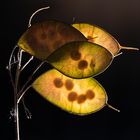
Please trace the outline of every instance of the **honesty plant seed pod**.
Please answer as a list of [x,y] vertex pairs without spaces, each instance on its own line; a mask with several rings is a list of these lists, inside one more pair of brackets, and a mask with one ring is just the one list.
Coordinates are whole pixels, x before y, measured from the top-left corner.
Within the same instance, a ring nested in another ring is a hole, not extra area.
[[30,28],[28,28],[26,32],[22,35],[17,44],[20,48],[21,48],[26,52],[42,60],[44,60],[55,50],[65,44],[69,42],[76,41],[85,41],[87,40],[82,33],[78,31],[78,30],[71,26],[58,21],[48,20],[50,21],[47,21],[32,25]]
[[93,113],[101,109],[106,105],[107,105],[107,96],[106,92],[102,86],[94,79],[93,78],[79,79],[74,79],[67,77],[61,73],[54,69],[53,69],[46,72],[36,79],[32,85],[33,88],[42,96],[47,100],[54,104],[58,107],[70,113],[81,115],[85,115],[91,113]]
[[106,31],[103,29],[95,25],[93,25],[86,23],[76,23],[71,26],[75,27],[78,30],[87,38],[89,42],[92,42],[100,45],[106,48],[107,49],[115,56],[118,54],[121,49],[135,50],[139,50],[138,48],[128,47],[121,46],[115,38]]
[[56,69],[66,75],[73,78],[84,78],[94,76],[103,72],[111,63],[113,59],[113,57],[111,53],[108,50],[101,46],[93,43],[82,41],[78,41],[74,42],[68,43],[63,46],[52,53],[47,59],[48,62]]

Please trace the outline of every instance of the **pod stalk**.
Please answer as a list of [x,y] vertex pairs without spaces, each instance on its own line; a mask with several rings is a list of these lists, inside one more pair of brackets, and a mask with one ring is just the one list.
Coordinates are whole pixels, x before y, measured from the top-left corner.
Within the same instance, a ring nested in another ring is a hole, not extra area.
[[121,46],[121,49],[128,50],[134,50],[139,51],[139,48],[129,47]]
[[120,112],[120,110],[115,108],[116,107],[111,106],[110,104],[106,103],[107,106],[113,110],[118,111],[116,112]]

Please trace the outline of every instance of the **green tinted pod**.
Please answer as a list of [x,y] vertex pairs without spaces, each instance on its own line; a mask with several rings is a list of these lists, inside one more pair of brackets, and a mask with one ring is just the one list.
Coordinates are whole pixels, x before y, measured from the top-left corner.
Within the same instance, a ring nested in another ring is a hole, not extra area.
[[121,46],[115,38],[106,31],[103,29],[95,25],[93,25],[86,23],[76,23],[71,26],[75,27],[78,30],[87,38],[89,42],[92,42],[100,45],[104,47],[110,51],[114,56],[118,54],[121,49],[136,50],[140,50],[137,48],[129,47],[125,47]]
[[48,62],[56,69],[66,75],[73,78],[84,78],[94,76],[103,72],[111,63],[113,59],[113,57],[111,53],[108,50],[101,46],[93,43],[81,41],[76,41],[78,42],[73,42],[66,44],[52,53],[47,59]]
[[70,113],[81,115],[84,115],[95,112],[103,108],[107,103],[107,97],[106,93],[104,89],[96,80],[92,78],[80,79],[74,79],[67,77],[61,73],[54,69],[52,69],[43,74],[38,78],[36,79],[32,85],[33,88],[42,96],[47,100],[58,107]]
[[42,60],[45,60],[52,52],[66,43],[73,41],[83,41],[87,40],[84,36],[83,34],[73,27],[64,23],[57,21],[49,20],[51,21],[47,21],[32,25],[21,37],[18,42],[17,45],[21,48],[26,52]]

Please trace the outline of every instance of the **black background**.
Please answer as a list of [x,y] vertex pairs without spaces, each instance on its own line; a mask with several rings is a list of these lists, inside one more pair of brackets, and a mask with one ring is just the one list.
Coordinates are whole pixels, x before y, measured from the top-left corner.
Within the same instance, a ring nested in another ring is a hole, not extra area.
[[[106,107],[97,113],[82,117],[72,115],[60,110],[58,108],[47,102],[34,91],[31,89],[26,96],[25,101],[27,105],[32,113],[32,120],[27,120],[21,105],[20,108],[20,126],[21,140],[52,140],[56,139],[61,140],[83,140],[87,139],[100,140],[136,140],[140,139],[140,100],[139,96],[140,92],[139,87],[140,89],[140,52],[128,51],[122,55],[114,59],[112,65],[102,74],[96,77],[96,78],[103,86],[106,90],[109,98],[109,103],[121,110],[122,112],[118,113]],[[38,22],[41,20],[50,19],[55,19],[69,23],[73,23],[73,16],[76,20],[76,22],[86,22],[98,25],[105,29],[119,41],[121,45],[131,46],[140,48],[140,1],[138,0],[85,0],[36,0],[15,0],[7,1],[5,0],[1,5],[1,28],[0,32],[1,36],[1,43],[0,56],[1,60],[0,73],[1,86],[0,93],[0,140],[14,140],[14,121],[9,119],[9,113],[13,105],[13,92],[9,80],[8,73],[5,68],[8,63],[10,53],[21,35],[27,28],[29,18],[34,11],[42,7],[49,5],[51,8],[47,11],[40,12],[33,20],[33,23]],[[31,67],[28,67],[27,74]]]

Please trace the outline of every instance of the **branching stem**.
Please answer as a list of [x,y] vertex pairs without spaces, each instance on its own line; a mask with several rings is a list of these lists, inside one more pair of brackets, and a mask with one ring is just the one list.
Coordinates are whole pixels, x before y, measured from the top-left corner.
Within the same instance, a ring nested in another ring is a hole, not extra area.
[[[19,99],[22,97],[19,97],[24,95],[22,95],[24,91],[28,91],[24,88],[26,88],[26,85],[27,87],[29,83],[32,79],[32,78],[34,75],[45,62],[46,61],[44,61],[40,63],[31,75],[26,82],[22,87],[18,94]],[[27,88],[28,90],[28,87]]]
[[[8,66],[7,67],[9,74],[11,82],[13,87],[14,93],[14,104],[13,113],[15,125],[16,139],[16,140],[20,140],[20,136],[19,121],[19,104],[23,97],[27,91],[31,86],[30,84],[29,86],[29,83],[34,75],[45,62],[45,61],[40,63],[28,79],[26,83],[23,85],[21,89],[19,89],[19,80],[21,73],[26,67],[33,59],[33,55],[22,67],[22,62],[23,52],[24,51],[19,48],[18,53],[16,50],[17,46],[15,46],[11,53],[9,60]],[[25,105],[24,101],[23,104],[25,111],[27,117],[30,118],[31,118],[31,114],[28,109]],[[12,65],[14,65],[16,66],[16,70],[15,67],[12,67]]]

